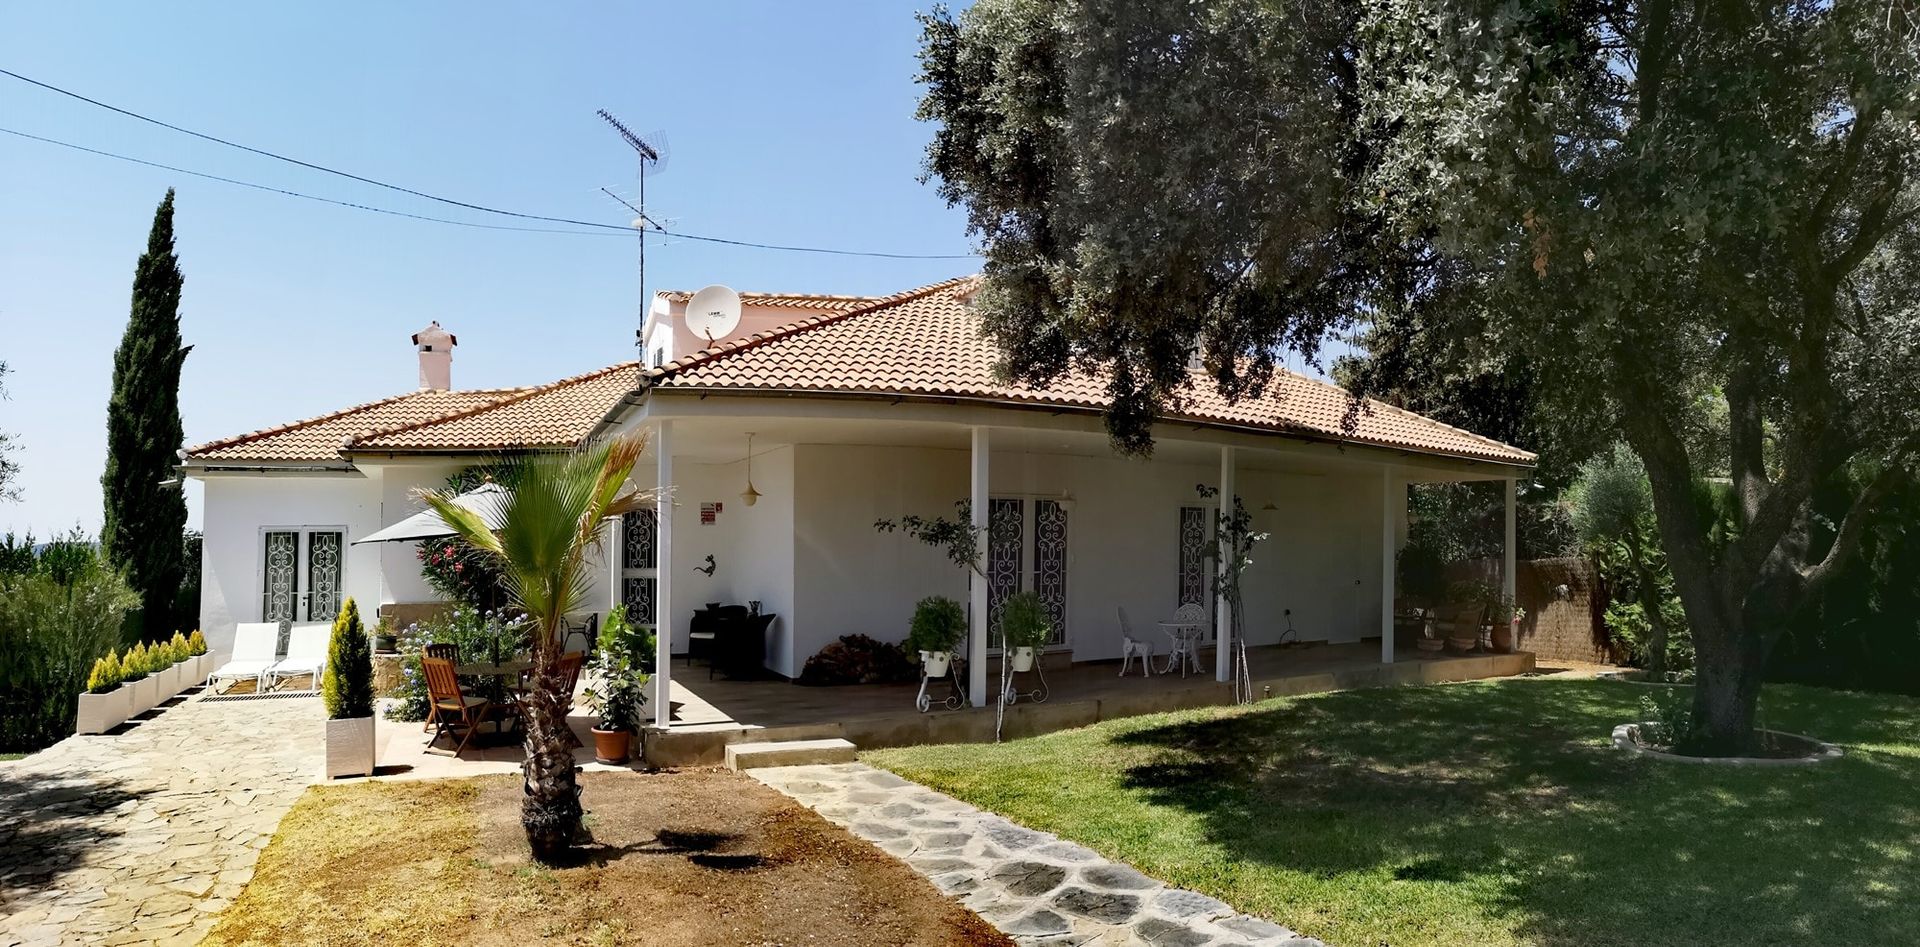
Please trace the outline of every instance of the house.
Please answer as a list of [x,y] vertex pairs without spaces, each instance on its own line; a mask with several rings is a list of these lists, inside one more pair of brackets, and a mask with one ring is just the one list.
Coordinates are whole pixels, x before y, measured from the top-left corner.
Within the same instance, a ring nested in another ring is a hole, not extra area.
[[[671,487],[659,508],[611,524],[593,601],[624,604],[644,623],[671,616],[661,650],[683,653],[693,612],[708,602],[754,602],[775,615],[765,643],[765,667],[790,678],[824,645],[851,633],[898,641],[917,600],[940,593],[970,604],[972,657],[985,658],[987,616],[1014,590],[1035,590],[1056,620],[1055,662],[1119,658],[1121,610],[1145,631],[1187,602],[1216,611],[1208,582],[1211,504],[1196,484],[1239,496],[1269,539],[1243,581],[1248,644],[1272,644],[1284,634],[1338,643],[1380,637],[1382,662],[1395,660],[1392,618],[1395,553],[1405,534],[1407,485],[1415,482],[1489,480],[1507,483],[1507,582],[1512,582],[1513,485],[1533,464],[1533,454],[1384,404],[1369,403],[1352,428],[1342,427],[1349,396],[1330,384],[1282,371],[1262,397],[1229,404],[1201,380],[1157,426],[1151,460],[1115,456],[1102,425],[1103,380],[1075,373],[1042,390],[998,381],[994,345],[979,333],[970,277],[876,298],[742,293],[739,323],[712,340],[689,328],[687,293],[657,293],[642,330],[643,358],[530,388],[453,390],[447,370],[454,337],[433,326],[415,337],[422,369],[420,389],[314,418],[188,449],[183,470],[206,484],[202,626],[220,651],[237,621],[327,619],[345,594],[393,613],[431,600],[411,545],[352,543],[420,509],[411,493],[498,453],[569,446],[597,436],[644,431],[651,440],[636,485]],[[966,499],[978,528],[993,520],[983,583],[933,549],[874,523],[907,515],[951,516]],[[987,661],[974,659],[969,689],[984,703]]]

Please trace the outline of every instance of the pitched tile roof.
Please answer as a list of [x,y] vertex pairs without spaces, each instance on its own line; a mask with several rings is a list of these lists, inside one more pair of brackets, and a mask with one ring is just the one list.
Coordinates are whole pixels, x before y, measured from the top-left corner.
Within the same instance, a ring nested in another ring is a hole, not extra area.
[[[1064,375],[1045,388],[1006,384],[996,379],[997,347],[981,335],[977,314],[968,303],[975,278],[965,277],[897,294],[860,309],[816,316],[699,352],[647,372],[649,385],[660,388],[756,389],[983,399],[1015,403],[1099,410],[1106,406],[1105,376],[1078,371]],[[1342,427],[1350,398],[1343,388],[1280,370],[1262,396],[1232,403],[1218,394],[1209,380],[1198,378],[1167,416],[1206,424],[1257,429],[1434,454],[1525,464],[1533,462],[1534,454],[1369,398],[1352,431]]]
[[[765,307],[813,309],[825,311],[844,312],[868,306],[879,301],[880,297],[796,293],[739,292],[743,304]],[[662,290],[657,295],[672,303],[684,303],[690,301],[694,292],[681,290]]]
[[573,445],[586,438],[620,400],[637,388],[640,376],[639,362],[626,362],[527,390],[499,400],[441,417],[375,430],[356,438],[349,447],[350,451],[504,450]]
[[190,447],[187,455],[198,460],[288,462],[337,460],[347,441],[374,430],[436,418],[490,404],[526,389],[523,388],[452,391],[415,391],[344,409],[336,412]]
[[415,391],[322,416],[192,447],[186,452],[192,461],[216,464],[238,462],[287,463],[338,461],[353,451],[400,452],[479,451],[571,446],[586,437],[619,400],[635,389],[639,378],[638,362],[627,362],[537,387],[455,391]]

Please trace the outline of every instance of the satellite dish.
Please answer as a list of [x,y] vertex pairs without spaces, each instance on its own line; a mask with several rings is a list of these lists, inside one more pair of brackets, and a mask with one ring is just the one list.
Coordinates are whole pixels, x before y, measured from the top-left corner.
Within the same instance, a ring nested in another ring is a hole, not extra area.
[[737,328],[741,316],[742,304],[738,293],[725,285],[714,284],[704,288],[695,293],[687,304],[685,318],[688,330],[710,344],[727,337]]

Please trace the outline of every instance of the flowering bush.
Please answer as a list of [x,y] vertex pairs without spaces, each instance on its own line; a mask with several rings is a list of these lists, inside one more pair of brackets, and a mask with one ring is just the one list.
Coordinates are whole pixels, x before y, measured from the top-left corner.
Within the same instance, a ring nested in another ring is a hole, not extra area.
[[427,717],[429,698],[420,660],[423,649],[430,644],[454,644],[463,662],[504,660],[525,652],[531,643],[531,624],[519,617],[509,617],[504,610],[483,612],[461,604],[444,617],[410,625],[399,632],[397,648],[402,657],[399,682],[389,695],[395,702],[385,713],[387,719],[397,721],[421,721]]
[[477,609],[485,610],[497,606],[504,598],[500,583],[501,576],[494,557],[457,538],[420,543],[417,554],[421,564],[423,577],[436,593],[447,600]]

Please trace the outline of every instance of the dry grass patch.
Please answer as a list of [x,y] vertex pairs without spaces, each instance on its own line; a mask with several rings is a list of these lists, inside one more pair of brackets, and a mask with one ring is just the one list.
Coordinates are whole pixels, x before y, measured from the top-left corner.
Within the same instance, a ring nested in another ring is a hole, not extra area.
[[518,822],[521,784],[517,775],[455,781],[372,783],[311,789],[283,821],[247,889],[204,943],[211,945],[304,944],[495,945],[521,947],[531,941],[589,945],[827,944],[842,945],[1004,945],[1012,943],[899,862],[755,781],[725,771],[699,770],[665,774],[597,773],[583,777],[594,841],[577,865],[553,869],[531,862]]

